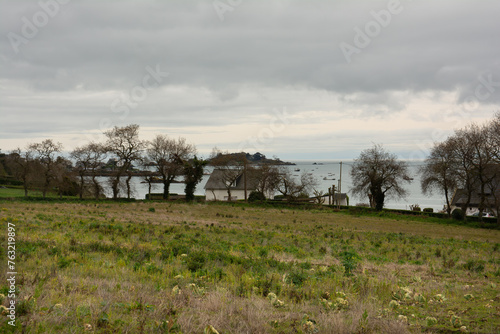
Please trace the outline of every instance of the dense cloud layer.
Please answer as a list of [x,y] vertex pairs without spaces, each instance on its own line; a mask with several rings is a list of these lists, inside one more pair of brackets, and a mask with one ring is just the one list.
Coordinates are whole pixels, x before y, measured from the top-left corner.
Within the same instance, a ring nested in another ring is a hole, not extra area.
[[[500,3],[496,1],[306,1],[129,1],[84,1],[44,0],[37,2],[2,1],[0,56],[2,67],[0,82],[2,89],[0,147],[5,150],[42,137],[59,137],[69,148],[86,139],[81,134],[96,133],[109,126],[136,123],[142,125],[146,137],[156,132],[186,136],[204,150],[212,146],[234,149],[253,139],[252,148],[266,150],[270,153],[299,157],[301,152],[289,149],[289,145],[331,156],[346,149],[332,144],[339,137],[353,145],[353,155],[372,142],[384,143],[402,152],[415,150],[418,144],[436,137],[430,134],[436,127],[448,132],[469,120],[482,120],[491,116],[500,101],[500,44],[498,40]],[[288,120],[279,132],[270,125],[277,111],[286,108]],[[414,135],[410,138],[388,135],[387,130],[397,130]],[[378,122],[387,129],[369,128]],[[263,136],[262,128],[272,131]]]

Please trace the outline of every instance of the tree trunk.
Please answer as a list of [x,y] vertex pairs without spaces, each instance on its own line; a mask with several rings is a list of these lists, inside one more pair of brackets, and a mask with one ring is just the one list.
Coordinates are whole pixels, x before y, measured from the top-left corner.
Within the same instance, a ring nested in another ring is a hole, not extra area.
[[381,211],[383,208],[384,207],[385,195],[383,192],[380,192],[376,194],[375,199],[375,207],[377,211]]
[[24,179],[23,177],[23,185],[25,196],[26,197],[28,197],[28,184],[26,176]]
[[100,189],[99,184],[95,178],[95,174],[92,175],[92,180],[94,187],[94,195],[96,200],[98,200],[100,195]]
[[461,207],[464,216],[464,220],[467,220],[467,216],[466,211],[467,213],[467,207],[468,209],[471,199],[471,193],[469,192],[467,196],[466,204],[465,202]]
[[148,179],[148,199],[151,200],[151,194],[152,184],[152,180],[150,176]]
[[119,190],[118,187],[120,180],[120,175],[117,175],[115,179],[114,179],[112,183],[113,198],[115,201],[118,197]]
[[84,176],[82,173],[80,176],[80,182],[81,180],[80,187],[80,191],[79,198],[82,199],[83,199],[84,183]]
[[446,187],[445,190],[445,194],[446,204],[447,206],[446,211],[449,219],[451,216],[451,209],[449,199],[448,193],[448,189]]
[[376,184],[377,185],[372,186],[370,190],[371,192],[373,201],[375,205],[375,209],[378,211],[382,210],[384,206],[385,195],[384,191],[382,191],[381,187]]
[[195,183],[193,182],[187,182],[185,188],[185,198],[186,202],[189,202],[194,201],[194,193]]
[[485,190],[485,184],[482,180],[482,178],[480,178],[481,185],[480,202],[478,210],[479,208],[479,221],[482,222],[483,220],[483,214],[485,206],[486,199]]
[[126,180],[127,194],[127,198],[130,199],[131,197],[131,190],[130,181],[132,177],[131,173],[128,173],[127,179]]
[[164,179],[163,182],[164,187],[163,194],[163,198],[164,200],[168,200],[169,198],[169,191],[170,183],[171,183],[168,179]]

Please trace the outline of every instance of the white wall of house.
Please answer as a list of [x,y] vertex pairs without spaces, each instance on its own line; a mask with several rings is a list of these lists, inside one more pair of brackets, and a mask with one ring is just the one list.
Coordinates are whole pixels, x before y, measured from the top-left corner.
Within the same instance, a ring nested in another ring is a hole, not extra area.
[[[206,189],[205,191],[206,201],[227,201],[228,199],[228,195],[227,190],[214,190]],[[240,200],[244,200],[244,191],[242,190],[232,190],[231,193],[232,201]],[[251,192],[248,192],[248,196],[249,194]]]
[[[478,212],[480,212],[479,211],[478,207],[468,207],[466,211],[465,215],[469,216],[474,214]],[[495,210],[493,209],[494,210],[485,209],[484,212],[488,212],[492,213],[496,216],[497,214]],[[459,206],[451,206],[451,211],[455,210],[457,208],[461,209],[460,208]]]
[[323,195],[324,202],[321,204],[326,205],[336,205],[347,206],[347,198],[344,198],[340,200],[340,203],[339,203],[332,198],[332,203],[329,204],[329,199],[328,195],[324,196]]

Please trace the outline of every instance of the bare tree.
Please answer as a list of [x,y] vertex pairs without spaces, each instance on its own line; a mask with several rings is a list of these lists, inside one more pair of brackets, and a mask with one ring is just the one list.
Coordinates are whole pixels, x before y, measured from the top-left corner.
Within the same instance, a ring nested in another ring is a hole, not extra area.
[[498,170],[496,172],[497,178],[496,180],[492,180],[489,186],[489,190],[493,196],[494,202],[493,207],[495,208],[497,219],[498,224],[500,224],[500,172],[498,169],[500,165],[500,111],[497,111],[494,118],[491,122],[489,126],[489,145],[492,150],[492,152],[494,159],[494,164]]
[[185,138],[171,139],[164,135],[157,135],[154,139],[148,142],[147,157],[156,164],[157,171],[160,175],[164,186],[163,195],[164,200],[169,198],[169,192],[170,184],[174,181],[176,177],[182,175],[184,171],[184,161],[190,160],[196,152],[196,148],[194,145],[187,143]]
[[[499,149],[493,147],[490,145],[489,130],[487,126],[479,126],[474,124],[466,129],[469,135],[471,144],[473,145],[474,153],[473,165],[475,166],[480,189],[479,215],[482,219],[482,214],[487,208],[491,207],[489,196],[492,186],[497,184],[496,179],[497,181],[500,176],[498,172],[498,168],[492,168],[495,161],[495,156],[494,151]],[[495,193],[497,189],[493,189]]]
[[446,202],[446,210],[449,217],[451,213],[450,195],[456,188],[457,184],[457,180],[453,162],[454,155],[453,152],[452,141],[448,140],[444,142],[435,144],[430,153],[430,156],[425,161],[425,165],[418,171],[421,175],[421,187],[424,194],[431,194],[434,189],[444,194]]
[[62,196],[76,196],[79,192],[79,186],[73,168],[71,161],[60,156],[58,156],[55,162],[53,171],[54,177],[54,186],[57,190],[58,195],[62,198]]
[[105,148],[100,144],[92,142],[84,146],[76,148],[71,152],[71,156],[75,161],[75,168],[80,178],[79,185],[79,195],[81,199],[83,197],[87,182],[85,178],[89,176],[91,177],[91,184],[92,192],[96,200],[97,198],[98,200],[102,192],[102,188],[97,179],[97,172],[103,163],[106,156]]
[[41,168],[40,173],[42,177],[43,181],[42,186],[42,195],[45,199],[48,189],[49,191],[51,183],[55,177],[54,168],[56,164],[56,153],[60,153],[62,150],[62,144],[54,142],[52,139],[47,139],[40,143],[34,143],[29,145],[29,150],[33,152],[36,160]]
[[118,160],[114,177],[111,182],[113,194],[113,199],[117,199],[119,192],[120,178],[126,174],[127,175],[126,184],[127,198],[131,199],[131,188],[130,181],[132,177],[132,171],[133,163],[141,160],[141,152],[145,147],[145,143],[139,139],[139,125],[135,124],[131,124],[123,127],[118,127],[116,126],[111,130],[104,132],[104,133],[107,138],[106,145],[107,151],[113,154]]
[[298,179],[293,176],[291,171],[289,168],[282,166],[279,170],[279,177],[278,181],[276,185],[276,190],[284,196],[288,201],[293,201],[302,196],[307,196],[308,198],[310,191],[311,193],[318,184],[313,175],[304,171],[302,173]]
[[486,200],[487,207],[490,211],[495,212],[497,217],[497,221],[500,225],[500,164],[492,164],[487,167],[486,173],[489,177],[489,179],[485,186],[485,189],[488,194],[487,201]]
[[17,179],[23,183],[24,193],[27,198],[28,192],[30,188],[32,182],[33,160],[33,151],[28,148],[24,153],[19,147],[11,152],[7,159],[7,163],[12,171],[14,175]]
[[362,151],[360,155],[354,162],[351,171],[353,186],[352,193],[361,196],[368,196],[371,200],[371,204],[378,210],[382,210],[386,196],[406,197],[407,191],[403,188],[402,184],[411,182],[407,163],[402,161],[398,161],[396,156],[388,152],[380,145],[375,145],[372,148]]
[[495,115],[495,117],[490,123],[488,126],[489,131],[488,135],[489,141],[489,147],[491,148],[493,157],[494,157],[495,163],[500,164],[500,111],[498,111]]
[[280,181],[280,170],[279,166],[275,165],[264,164],[256,168],[250,169],[250,175],[254,178],[258,180],[257,191],[258,191],[268,197],[272,196],[276,190],[278,185]]
[[474,193],[478,193],[479,197],[479,201],[478,206],[480,219],[482,219],[482,214],[488,206],[489,185],[500,176],[497,173],[495,168],[490,168],[495,161],[493,152],[495,151],[490,145],[490,141],[488,137],[489,131],[487,126],[480,126],[476,124],[472,124],[455,132],[455,142],[459,147],[456,152],[458,160],[461,164],[458,169],[460,173],[464,178],[463,188],[465,189],[469,199],[467,205],[462,209],[466,210]]
[[313,192],[314,196],[313,196],[315,200],[315,203],[319,205],[323,205],[325,202],[325,193],[322,191],[321,191],[314,189]]
[[465,213],[471,202],[476,186],[477,181],[472,160],[474,155],[473,148],[469,145],[467,136],[461,131],[456,131],[454,135],[449,138],[450,144],[453,151],[453,169],[457,177],[457,191],[464,195],[464,199],[461,203],[461,210]]
[[150,171],[144,171],[143,179],[143,183],[147,183],[148,187],[148,199],[151,200],[151,193],[153,186],[154,182],[155,184],[155,179],[154,172]]

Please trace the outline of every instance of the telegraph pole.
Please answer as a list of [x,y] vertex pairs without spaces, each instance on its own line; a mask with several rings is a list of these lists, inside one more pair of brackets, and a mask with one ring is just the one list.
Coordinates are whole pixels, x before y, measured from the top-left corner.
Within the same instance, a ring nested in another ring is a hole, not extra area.
[[332,185],[331,189],[332,197],[332,205],[334,206],[336,205],[335,200],[336,202],[336,189],[335,185]]
[[339,207],[340,209],[341,197],[341,193],[342,177],[342,160],[340,163],[340,169],[339,186]]
[[244,179],[244,197],[245,203],[248,199],[247,192],[247,160],[245,156],[244,158],[244,169],[243,173]]

